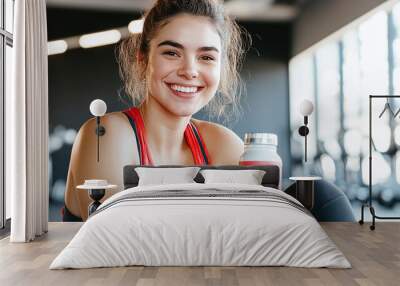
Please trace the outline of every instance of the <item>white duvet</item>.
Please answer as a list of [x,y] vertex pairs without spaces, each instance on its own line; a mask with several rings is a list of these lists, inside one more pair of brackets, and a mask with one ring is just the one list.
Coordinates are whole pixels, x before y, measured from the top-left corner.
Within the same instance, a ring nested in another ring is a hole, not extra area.
[[[156,266],[271,266],[314,267],[351,268],[350,263],[327,235],[312,215],[285,201],[300,204],[290,196],[276,189],[253,185],[223,184],[194,184],[188,184],[136,187],[116,194],[105,201],[98,210],[80,229],[72,240],[50,265],[50,269],[106,267],[135,265]],[[142,192],[164,192],[173,190],[207,193],[210,190],[236,192],[264,191],[273,199],[266,199],[249,196],[206,197],[183,196],[122,200],[122,198]]]

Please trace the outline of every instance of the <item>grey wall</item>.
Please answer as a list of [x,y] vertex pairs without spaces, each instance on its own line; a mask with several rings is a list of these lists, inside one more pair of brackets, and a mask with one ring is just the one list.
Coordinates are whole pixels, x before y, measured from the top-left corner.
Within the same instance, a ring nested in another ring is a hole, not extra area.
[[292,51],[293,56],[299,53],[341,28],[386,1],[387,0],[313,0],[304,5],[300,14],[293,26]]

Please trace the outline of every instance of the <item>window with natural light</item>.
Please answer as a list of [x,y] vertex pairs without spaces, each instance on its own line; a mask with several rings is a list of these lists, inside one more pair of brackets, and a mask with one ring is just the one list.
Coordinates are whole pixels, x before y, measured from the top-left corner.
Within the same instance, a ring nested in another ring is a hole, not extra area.
[[[400,94],[400,3],[391,6],[376,10],[362,19],[344,28],[333,36],[314,46],[292,59],[289,66],[290,80],[290,95],[291,115],[299,113],[295,108],[302,99],[313,98],[316,106],[317,122],[317,130],[311,132],[316,132],[316,148],[310,157],[316,167],[312,171],[342,187],[352,202],[366,200],[366,188],[369,183],[369,95],[377,95]],[[395,119],[392,113],[386,112],[380,117],[386,103],[390,103],[395,114],[400,108],[400,98],[378,98],[373,100],[372,108],[373,170],[372,183],[374,187],[374,197],[382,204],[392,205],[396,200],[400,202],[400,155],[397,149],[400,144],[400,112]],[[295,175],[303,173],[305,165],[297,158],[299,154],[293,154],[292,171]],[[301,122],[298,118],[291,118],[291,130],[294,135]],[[292,136],[292,150],[297,150],[301,142],[297,142],[299,136]]]

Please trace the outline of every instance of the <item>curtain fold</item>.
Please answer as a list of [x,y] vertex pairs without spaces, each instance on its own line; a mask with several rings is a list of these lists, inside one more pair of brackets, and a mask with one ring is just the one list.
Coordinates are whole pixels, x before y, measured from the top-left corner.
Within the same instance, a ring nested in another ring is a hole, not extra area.
[[7,141],[6,150],[7,150],[6,163],[10,170],[8,178],[9,182],[7,185],[11,188],[11,242],[28,242],[48,231],[48,86],[47,53],[47,28],[45,0],[16,0],[15,5],[13,52],[14,67],[12,85],[13,91],[9,99],[9,108],[6,112],[6,119],[7,125],[6,136],[10,136]]

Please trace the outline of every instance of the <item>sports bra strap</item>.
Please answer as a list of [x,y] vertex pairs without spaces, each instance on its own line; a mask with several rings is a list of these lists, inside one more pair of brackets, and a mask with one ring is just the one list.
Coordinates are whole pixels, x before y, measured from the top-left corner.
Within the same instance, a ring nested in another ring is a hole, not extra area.
[[152,159],[145,140],[146,136],[145,132],[144,123],[140,114],[139,110],[136,108],[131,108],[122,112],[127,116],[132,127],[135,135],[138,148],[139,157],[140,159],[141,165],[153,165],[153,161]]
[[[137,108],[133,107],[122,112],[127,116],[135,135],[141,165],[154,165],[152,158],[145,140],[146,136],[144,123],[140,113]],[[207,165],[211,164],[209,154],[201,135],[194,123],[191,121],[187,126],[184,133],[185,139],[192,153],[195,165]]]
[[208,151],[200,134],[200,133],[197,128],[193,122],[190,122],[185,130],[185,137],[187,142],[189,146],[192,151],[195,163],[195,164],[204,165],[208,165],[210,164]]

